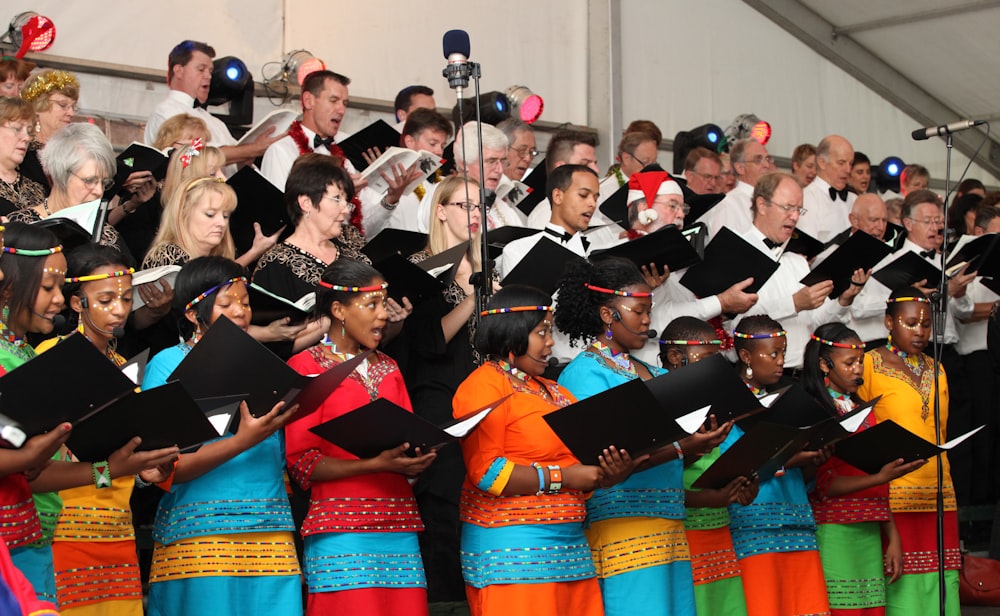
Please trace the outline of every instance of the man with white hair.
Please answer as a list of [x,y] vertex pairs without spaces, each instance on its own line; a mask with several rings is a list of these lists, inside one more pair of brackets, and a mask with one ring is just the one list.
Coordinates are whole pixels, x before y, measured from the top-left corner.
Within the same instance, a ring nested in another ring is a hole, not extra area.
[[[490,229],[506,226],[523,226],[525,222],[523,215],[502,199],[493,199],[502,176],[509,142],[503,132],[494,126],[482,123],[482,148],[483,178],[480,177],[479,127],[475,121],[469,121],[457,132],[453,147],[457,175],[464,175],[481,183],[486,191],[488,205],[493,198],[492,206],[488,206],[487,220]],[[420,203],[419,221],[428,221],[434,192],[429,190]]]
[[810,213],[799,221],[798,229],[825,243],[851,226],[849,214],[857,197],[847,189],[854,158],[854,149],[846,139],[838,135],[829,135],[818,144],[816,158],[818,170],[816,177],[803,191],[803,205]]

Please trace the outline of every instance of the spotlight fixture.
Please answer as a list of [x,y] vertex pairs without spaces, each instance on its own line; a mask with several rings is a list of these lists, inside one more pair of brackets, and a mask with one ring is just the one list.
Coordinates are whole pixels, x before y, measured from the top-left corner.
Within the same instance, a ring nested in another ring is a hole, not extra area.
[[284,58],[282,62],[282,78],[286,83],[290,83],[294,80],[296,84],[301,85],[305,78],[313,72],[327,69],[324,61],[316,57],[307,50],[301,49],[289,52]]
[[704,147],[717,153],[724,142],[722,129],[717,125],[709,123],[697,127],[689,131],[682,131],[677,133],[674,138],[673,149],[673,171],[675,175],[683,172],[684,161],[691,150],[697,147]]
[[735,141],[752,137],[765,145],[769,140],[771,136],[771,125],[752,113],[738,115],[725,131],[726,150]]
[[899,192],[900,175],[906,165],[901,158],[894,156],[889,156],[882,160],[878,166],[873,169],[873,177],[880,192],[884,192],[888,191]]
[[214,106],[229,103],[229,114],[214,114],[227,124],[239,126],[252,123],[253,115],[253,103],[254,83],[251,74],[242,60],[233,56],[225,56],[214,60],[210,89],[206,104]]
[[54,42],[56,34],[56,29],[52,20],[35,12],[28,11],[16,15],[10,24],[8,30],[0,39],[0,43],[9,44],[16,48],[15,57],[19,59],[23,58],[28,51],[39,52],[46,50],[51,47]]
[[[495,125],[505,120],[511,116],[511,105],[508,99],[503,93],[493,91],[481,95],[479,108],[480,118],[483,123]],[[453,118],[457,126],[476,119],[476,110],[473,98],[462,99],[462,112],[460,117],[458,104],[453,109]]]
[[521,85],[509,86],[505,91],[505,94],[513,111],[519,119],[528,124],[532,124],[537,121],[540,117],[544,108],[544,101],[541,97],[533,93],[528,87]]

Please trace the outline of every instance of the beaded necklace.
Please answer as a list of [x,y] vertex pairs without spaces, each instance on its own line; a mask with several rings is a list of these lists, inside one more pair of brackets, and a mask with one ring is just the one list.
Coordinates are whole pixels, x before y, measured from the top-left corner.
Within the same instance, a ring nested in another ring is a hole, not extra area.
[[746,381],[745,384],[751,392],[758,398],[766,394],[766,389],[762,387],[757,387]]
[[596,340],[592,345],[605,360],[633,377],[638,377],[637,371],[633,362],[627,352],[615,353],[609,345]]
[[[328,332],[320,342],[321,346],[328,351],[328,353],[343,361],[347,361],[355,357],[358,353],[350,353],[339,350],[336,344],[329,337]],[[355,370],[365,379],[367,379],[368,360],[366,358]]]
[[[492,361],[500,371],[504,373],[515,383],[520,383],[523,387],[521,389],[550,400],[554,399],[554,397],[545,384],[532,377],[526,373],[518,369],[508,362],[503,360],[499,359]],[[537,391],[530,387],[529,379],[534,380],[541,389]]]
[[3,346],[8,346],[14,355],[26,361],[32,359],[35,355],[32,347],[14,333],[7,324],[9,317],[9,307],[4,306],[2,310],[2,320],[0,320],[0,339],[7,343]]
[[855,405],[850,395],[837,391],[830,387],[827,387],[827,391],[833,400],[835,405],[842,415],[854,409]]
[[890,342],[886,342],[886,349],[897,356],[902,359],[905,365],[910,368],[914,375],[919,378],[923,372],[923,368],[920,364],[921,357],[920,354],[912,355],[901,350]]

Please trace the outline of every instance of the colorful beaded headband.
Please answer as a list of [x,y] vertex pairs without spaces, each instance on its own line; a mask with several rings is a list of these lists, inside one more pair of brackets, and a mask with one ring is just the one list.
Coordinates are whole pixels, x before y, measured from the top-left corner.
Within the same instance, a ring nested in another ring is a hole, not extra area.
[[894,303],[897,303],[913,301],[923,303],[930,303],[929,299],[922,297],[901,297],[897,298],[891,298],[885,301],[887,305]]
[[232,278],[210,288],[189,302],[185,307],[185,311],[191,310],[195,305],[203,300],[223,287],[240,282],[247,283],[247,277],[243,276]]
[[669,345],[688,346],[717,345],[721,346],[722,342],[721,340],[716,339],[714,340],[659,340],[660,345],[669,346]]
[[21,249],[10,246],[2,246],[2,252],[9,254],[13,254],[30,257],[42,257],[51,255],[63,251],[63,245],[58,245],[54,247],[45,249]]
[[77,277],[68,277],[64,280],[67,284],[74,283],[78,283],[95,281],[131,275],[135,272],[134,268],[127,268],[129,269],[102,274],[96,274]]
[[810,337],[813,340],[825,345],[838,348],[853,349],[865,350],[865,346],[864,342],[856,344],[837,342],[835,342],[821,338],[812,333]]
[[45,73],[42,73],[27,86],[22,91],[20,96],[24,100],[32,102],[42,96],[50,93],[54,90],[60,90],[70,87],[79,89],[79,83],[75,76],[69,72],[61,70],[52,70]]
[[734,331],[732,335],[736,338],[755,340],[758,339],[768,339],[773,338],[784,337],[788,334],[784,329],[773,333],[750,334]]
[[631,297],[648,298],[653,296],[652,292],[631,292],[614,290],[595,286],[585,282],[584,286],[588,289],[595,292],[610,294],[622,297]]
[[555,307],[551,306],[518,306],[506,308],[498,308],[481,311],[479,315],[480,317],[508,313],[534,311],[553,312]]
[[352,293],[371,292],[385,290],[389,287],[387,281],[377,285],[372,285],[364,287],[352,287],[328,283],[320,279],[317,284],[322,287],[335,291]]

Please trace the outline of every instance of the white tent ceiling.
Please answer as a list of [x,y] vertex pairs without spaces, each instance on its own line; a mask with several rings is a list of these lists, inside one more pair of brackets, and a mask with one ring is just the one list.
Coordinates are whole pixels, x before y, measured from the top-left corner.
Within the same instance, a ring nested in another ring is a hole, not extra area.
[[[999,120],[1000,82],[993,80],[1000,70],[1000,39],[996,35],[996,27],[1000,22],[1000,3],[996,0],[907,0],[903,2],[860,0],[744,0],[811,48],[853,75],[918,121],[928,125],[943,124],[966,118]],[[1000,175],[1000,146],[995,133],[976,161],[996,176]],[[982,140],[982,135],[970,131],[955,136],[956,147],[970,157]]]

